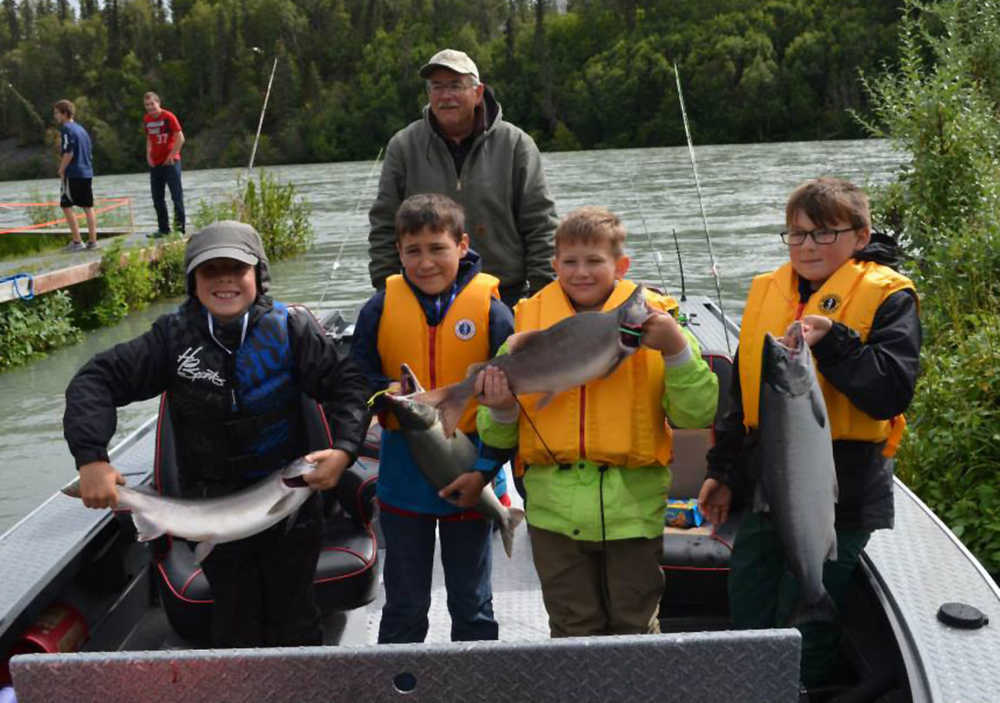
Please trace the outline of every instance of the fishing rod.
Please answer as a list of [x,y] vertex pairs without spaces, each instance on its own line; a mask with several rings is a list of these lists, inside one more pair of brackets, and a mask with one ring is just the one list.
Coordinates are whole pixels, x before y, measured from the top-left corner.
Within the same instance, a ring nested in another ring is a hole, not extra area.
[[683,269],[683,265],[681,253],[677,236],[676,229],[671,229],[677,255],[680,275],[681,287],[681,302],[686,301],[686,287]]
[[[247,171],[247,177],[248,181],[253,168],[254,161],[262,128],[263,121],[273,82],[278,61],[278,57],[276,54],[273,64],[266,90],[264,102],[261,111]],[[262,53],[258,47],[252,47],[253,51],[258,54]]]
[[723,327],[727,349],[727,353],[732,354],[729,332],[726,322],[721,290],[721,284],[711,239],[708,228],[707,218],[704,206],[702,192],[688,120],[680,82],[679,72],[675,62],[673,65],[688,150],[693,172],[700,212],[709,254],[712,272],[715,284],[720,312],[723,317]]
[[[349,231],[346,227],[340,238],[337,254],[333,263],[329,277],[321,295],[319,303],[323,303],[335,273],[339,268],[347,237]],[[374,161],[366,177],[364,185],[358,197],[352,216],[356,217],[359,211],[362,200],[367,192],[371,179],[384,151],[380,148]]]
[[7,80],[6,85],[13,93],[25,109],[29,116],[33,118],[43,130],[46,128],[46,124],[39,115],[32,105],[15,87],[12,82],[8,81]]
[[660,280],[661,286],[661,290],[665,293],[668,291],[661,263],[662,257],[659,250],[655,247],[650,233],[647,227],[642,205],[637,195],[634,180],[634,174],[630,174],[629,178],[631,191],[633,200],[639,212],[640,218],[647,242],[653,254]]

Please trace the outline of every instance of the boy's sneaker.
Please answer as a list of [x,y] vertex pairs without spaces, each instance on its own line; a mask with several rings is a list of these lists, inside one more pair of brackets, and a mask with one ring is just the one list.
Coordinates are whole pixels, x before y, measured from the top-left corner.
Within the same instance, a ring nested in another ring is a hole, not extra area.
[[82,241],[72,241],[62,249],[67,252],[76,252],[83,251],[86,247]]
[[168,236],[169,233],[167,233],[156,231],[152,231],[154,232],[147,233],[145,237],[152,239],[162,238]]
[[100,248],[100,246],[99,242],[95,241],[88,241],[85,246],[87,250],[92,250]]

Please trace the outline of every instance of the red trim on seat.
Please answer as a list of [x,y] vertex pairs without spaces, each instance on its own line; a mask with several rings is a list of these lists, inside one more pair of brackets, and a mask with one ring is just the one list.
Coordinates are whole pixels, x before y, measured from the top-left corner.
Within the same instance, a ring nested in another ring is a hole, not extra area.
[[[328,547],[321,551],[338,551],[348,553],[362,560],[364,563],[361,567],[349,573],[336,576],[325,577],[313,580],[314,585],[348,578],[364,572],[370,569],[377,559],[377,550],[373,550],[372,558],[366,560],[361,554],[353,550],[342,547]],[[373,545],[376,540],[375,536],[369,524],[366,524],[366,530]]]
[[182,587],[180,592],[182,595],[186,594],[187,589],[199,573],[203,573],[201,568],[197,568],[189,577]]
[[182,593],[178,593],[169,579],[161,561],[155,565],[162,575],[164,581],[174,596],[180,600],[190,603],[201,604],[213,604],[215,600],[201,600],[185,597]]

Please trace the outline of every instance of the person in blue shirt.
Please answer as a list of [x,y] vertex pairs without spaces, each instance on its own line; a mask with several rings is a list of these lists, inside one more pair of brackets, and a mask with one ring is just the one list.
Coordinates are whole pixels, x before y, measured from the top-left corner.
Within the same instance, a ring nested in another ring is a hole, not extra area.
[[[74,120],[75,108],[71,101],[63,99],[56,102],[53,107],[53,117],[60,126],[60,149],[61,157],[58,169],[61,185],[60,204],[70,228],[72,240],[66,247],[66,251],[79,251],[98,247],[92,188],[93,173],[91,140],[86,130]],[[73,213],[73,206],[81,207],[84,211],[87,221],[89,238],[86,246],[82,241],[77,220]]]

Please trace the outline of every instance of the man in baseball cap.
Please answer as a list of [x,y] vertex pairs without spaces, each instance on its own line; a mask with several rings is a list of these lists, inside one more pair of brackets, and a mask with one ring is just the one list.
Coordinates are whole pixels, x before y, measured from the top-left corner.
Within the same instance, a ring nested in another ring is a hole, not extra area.
[[369,212],[369,269],[373,287],[383,289],[387,277],[400,272],[401,266],[396,246],[395,215],[404,199],[419,193],[441,193],[463,206],[472,247],[482,258],[483,271],[500,278],[500,298],[510,306],[524,295],[542,289],[552,278],[553,236],[558,220],[545,180],[540,154],[531,136],[503,118],[501,107],[490,89],[482,83],[478,65],[463,51],[447,48],[436,52],[418,71],[425,81],[428,98],[422,117],[396,133],[388,144],[377,196]]

